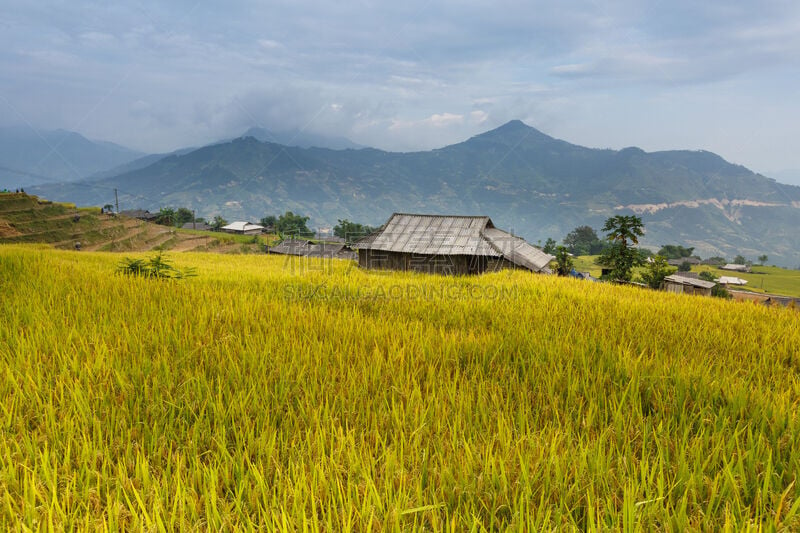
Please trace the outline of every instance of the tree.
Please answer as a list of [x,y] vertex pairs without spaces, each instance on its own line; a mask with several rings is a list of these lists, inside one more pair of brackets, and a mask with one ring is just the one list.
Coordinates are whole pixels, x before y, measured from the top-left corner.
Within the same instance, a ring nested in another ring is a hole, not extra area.
[[679,259],[691,257],[694,251],[694,247],[685,247],[678,245],[664,245],[657,253],[667,259]]
[[573,261],[566,247],[562,246],[557,246],[555,252],[555,267],[556,273],[560,276],[567,276],[573,270]]
[[737,254],[733,260],[734,264],[746,264],[747,262],[746,258],[740,254],[738,256]]
[[211,224],[210,224],[213,228],[214,230],[218,230],[222,227],[228,224],[228,221],[226,220],[222,217],[218,215],[213,218],[213,220]]
[[276,231],[280,233],[285,234],[304,236],[313,236],[313,232],[307,227],[307,223],[310,217],[295,214],[288,210],[285,214],[279,216],[274,226]]
[[278,220],[276,216],[272,215],[268,215],[260,219],[260,224],[265,227],[269,228],[270,227],[274,228],[276,225]]
[[690,272],[692,264],[688,261],[684,261],[678,266],[678,271],[683,272]]
[[172,208],[166,207],[162,207],[156,217],[155,222],[161,225],[173,225],[176,219],[176,211]]
[[666,258],[660,255],[656,255],[651,261],[647,263],[645,271],[640,275],[643,282],[653,289],[660,289],[665,278],[675,272],[675,268],[669,265]]
[[592,255],[601,253],[604,246],[603,242],[599,238],[594,229],[589,226],[578,226],[565,237],[563,241],[569,252],[575,255]]
[[113,211],[113,205],[107,203],[102,207],[101,212],[105,212],[110,213]]
[[607,219],[602,231],[607,232],[607,239],[611,245],[605,249],[598,260],[598,263],[611,269],[610,273],[607,277],[614,280],[630,281],[632,269],[641,264],[641,259],[636,248],[631,245],[638,244],[638,238],[644,235],[643,224],[640,218],[634,215],[618,215]]
[[353,222],[346,219],[338,219],[338,224],[333,229],[334,235],[345,239],[349,243],[354,241],[375,231],[371,226]]
[[716,279],[714,273],[710,271],[703,271],[699,273],[699,279],[701,279],[705,281],[715,282]]
[[768,256],[765,254],[758,256],[758,260],[761,266],[763,266],[768,260]]
[[181,207],[176,210],[175,216],[175,220],[174,224],[177,226],[181,226],[186,223],[194,221],[194,216],[193,212],[189,209],[185,207]]
[[555,240],[551,238],[548,238],[543,246],[542,251],[548,254],[553,255],[557,252],[557,244]]

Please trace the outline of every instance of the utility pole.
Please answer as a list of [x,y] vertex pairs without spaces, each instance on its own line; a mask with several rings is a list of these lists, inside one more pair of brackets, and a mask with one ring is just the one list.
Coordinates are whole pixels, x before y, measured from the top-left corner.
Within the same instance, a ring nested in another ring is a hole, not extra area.
[[115,187],[114,191],[115,195],[115,201],[116,211],[118,215],[119,213],[119,204],[117,190]]
[[196,220],[195,211],[193,208],[192,213],[192,218],[193,230],[197,229],[196,228]]

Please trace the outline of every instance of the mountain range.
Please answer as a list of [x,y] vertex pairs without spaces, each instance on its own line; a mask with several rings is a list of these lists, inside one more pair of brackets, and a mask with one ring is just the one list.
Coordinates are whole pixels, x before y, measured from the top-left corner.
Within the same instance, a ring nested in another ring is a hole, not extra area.
[[65,183],[35,187],[33,191],[50,199],[101,205],[113,200],[113,189],[118,189],[123,208],[141,207],[153,210],[163,206],[184,206],[196,209],[198,215],[252,220],[289,210],[310,216],[312,226],[329,226],[344,218],[371,225],[380,225],[394,212],[411,212],[490,215],[496,224],[535,242],[551,236],[559,240],[576,226],[587,224],[599,229],[608,216],[634,213],[642,216],[647,232],[643,244],[656,248],[669,242],[694,247],[702,256],[742,254],[749,258],[768,253],[771,262],[795,267],[800,261],[800,187],[782,184],[705,151],[667,151],[648,153],[635,147],[619,150],[587,148],[556,139],[516,120],[452,146],[423,152],[395,153],[370,148],[338,150],[280,145],[249,136],[159,158],[146,166],[78,183]]
[[135,160],[144,154],[107,141],[92,141],[77,133],[64,130],[38,131],[28,127],[2,127],[0,131],[0,188],[16,188],[55,181],[64,182],[81,180],[91,175]]

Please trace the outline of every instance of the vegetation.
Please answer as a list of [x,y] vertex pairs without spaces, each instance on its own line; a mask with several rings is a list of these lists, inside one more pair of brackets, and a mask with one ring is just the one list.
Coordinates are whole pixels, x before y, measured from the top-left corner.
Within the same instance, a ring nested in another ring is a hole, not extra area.
[[687,258],[691,257],[694,251],[694,247],[685,247],[678,245],[665,245],[656,253],[659,255],[667,259],[678,259]]
[[674,273],[676,269],[668,264],[667,259],[661,255],[657,255],[652,258],[650,262],[645,263],[644,271],[640,275],[642,282],[646,284],[653,289],[660,289],[666,277]]
[[352,222],[346,219],[338,219],[338,224],[333,229],[334,235],[345,239],[349,243],[374,232],[375,228],[363,224]]
[[558,246],[556,242],[553,238],[548,237],[545,242],[544,246],[541,247],[543,252],[551,255],[555,255]]
[[295,214],[291,211],[287,211],[283,214],[278,216],[269,215],[261,219],[261,224],[266,227],[271,226],[278,233],[282,235],[286,235],[304,237],[312,237],[315,233],[307,227],[307,223],[311,217]]
[[117,272],[125,275],[156,279],[182,279],[196,276],[196,269],[190,267],[182,270],[174,267],[169,260],[159,253],[146,260],[137,258],[124,258],[118,265]]
[[589,255],[593,255],[601,253],[606,245],[602,242],[593,228],[585,225],[577,227],[568,234],[563,241],[569,252],[576,256]]
[[610,268],[611,272],[607,277],[613,280],[630,281],[633,268],[641,264],[643,259],[633,245],[639,243],[638,238],[644,235],[644,228],[641,219],[634,215],[618,215],[607,219],[602,231],[607,232],[607,240],[611,243],[602,253],[598,261],[602,265]]
[[573,268],[574,264],[570,254],[564,246],[558,246],[555,251],[555,261],[554,259],[555,267],[555,272],[560,276],[565,276],[569,275]]
[[0,457],[0,528],[7,530],[409,530],[707,530],[798,530],[799,524],[800,423],[797,312],[505,271],[473,278],[363,272],[338,262],[301,273],[285,269],[282,257],[175,254],[178,268],[195,266],[200,276],[175,285],[113,274],[117,256],[0,246],[0,355],[2,359]]

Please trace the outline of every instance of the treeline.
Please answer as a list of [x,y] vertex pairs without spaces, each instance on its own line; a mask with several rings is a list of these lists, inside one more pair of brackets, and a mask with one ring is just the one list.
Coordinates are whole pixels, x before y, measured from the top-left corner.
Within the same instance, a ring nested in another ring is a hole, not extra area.
[[[608,238],[604,239],[600,238],[593,227],[586,225],[575,228],[564,237],[561,244],[566,251],[573,256],[602,255],[607,252],[612,243]],[[666,244],[656,251],[642,247],[636,249],[639,256],[643,259],[659,256],[668,261],[675,261],[686,260],[678,266],[679,270],[686,271],[690,270],[691,264],[690,259],[698,260],[710,265],[723,265],[729,262],[725,257],[716,256],[703,259],[694,253],[694,247],[686,247],[675,244]],[[548,238],[542,248],[547,253],[555,255],[560,245],[552,238]],[[739,253],[730,262],[737,264],[751,264],[754,263]],[[761,255],[757,259],[760,264],[765,264],[768,260],[768,255]]]

